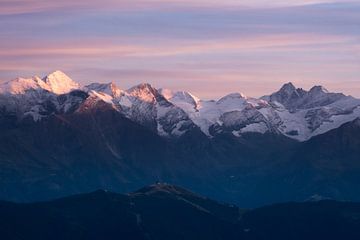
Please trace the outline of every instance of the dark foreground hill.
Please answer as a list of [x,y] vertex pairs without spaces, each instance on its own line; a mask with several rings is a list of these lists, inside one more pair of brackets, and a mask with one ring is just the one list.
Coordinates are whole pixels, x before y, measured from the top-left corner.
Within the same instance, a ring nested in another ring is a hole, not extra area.
[[243,210],[231,205],[222,204],[200,196],[176,186],[164,184],[156,184],[143,188],[136,192],[125,195],[108,192],[101,190],[87,194],[77,195],[48,202],[21,204],[6,202],[0,202],[0,238],[5,240],[16,239],[38,240],[45,239],[176,239],[292,239],[360,239],[360,204],[330,201],[279,204],[252,210]]

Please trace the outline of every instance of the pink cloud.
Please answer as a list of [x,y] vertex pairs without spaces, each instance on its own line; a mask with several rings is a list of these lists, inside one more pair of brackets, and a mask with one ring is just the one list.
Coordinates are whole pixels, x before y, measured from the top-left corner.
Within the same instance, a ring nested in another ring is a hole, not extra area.
[[166,57],[186,55],[213,53],[234,53],[234,51],[240,51],[245,52],[259,50],[281,51],[282,48],[289,52],[289,48],[301,48],[311,45],[319,44],[325,46],[328,44],[339,44],[351,40],[351,38],[338,36],[313,34],[278,34],[274,35],[265,35],[251,36],[232,39],[212,40],[180,40],[164,41],[159,44],[153,45],[145,43],[138,43],[135,38],[132,44],[122,40],[117,44],[115,38],[81,41],[67,41],[54,43],[40,42],[35,42],[23,43],[23,40],[20,41],[17,48],[9,48],[8,45],[13,45],[14,42],[0,46],[0,56],[5,57],[28,57],[45,56],[49,57],[54,56],[59,57],[64,56],[87,57],[95,56],[110,57],[139,57],[143,58],[150,57]]
[[[0,71],[13,73],[14,77],[38,74],[42,75],[56,69],[67,71],[75,79],[84,84],[94,81],[119,81],[121,87],[129,87],[140,82],[150,82],[159,87],[166,87],[178,89],[190,90],[201,97],[210,98],[215,98],[229,92],[240,91],[252,96],[260,96],[276,89],[284,82],[292,81],[301,86],[324,83],[330,89],[337,89],[346,93],[356,95],[359,88],[354,85],[355,74],[360,72],[359,58],[339,60],[339,56],[351,57],[359,48],[358,44],[348,45],[352,41],[348,37],[314,34],[271,34],[229,39],[200,41],[196,40],[181,40],[161,41],[154,45],[151,40],[145,41],[127,38],[119,39],[99,39],[55,42],[57,43],[25,41],[21,39],[10,44],[1,44],[0,49]],[[249,59],[245,57],[228,58],[218,61],[217,56],[229,56],[233,54],[255,56],[259,53],[260,58]],[[335,88],[337,82],[342,76],[346,76],[352,87]],[[306,55],[306,51],[318,51],[317,54]],[[9,47],[16,44],[17,48]],[[221,82],[221,89],[217,88]],[[293,51],[299,51],[292,55]]]
[[321,3],[338,2],[335,0],[294,0],[290,1],[278,0],[269,1],[265,0],[244,0],[240,1],[236,0],[226,0],[222,1],[214,0],[174,0],[170,1],[166,0],[92,0],[80,0],[76,1],[70,0],[55,1],[51,0],[2,0],[0,3],[0,15],[31,13],[61,10],[98,10],[102,9],[113,10],[134,10],[155,9],[194,8],[210,8],[214,7],[216,8],[223,7],[227,8],[232,7],[262,7],[260,8],[270,7],[291,6],[312,4]]

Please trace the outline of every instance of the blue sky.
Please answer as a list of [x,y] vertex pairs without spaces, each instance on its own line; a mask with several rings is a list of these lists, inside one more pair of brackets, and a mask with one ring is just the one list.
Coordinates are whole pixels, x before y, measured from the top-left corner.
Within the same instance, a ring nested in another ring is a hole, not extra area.
[[91,82],[114,82],[124,89],[141,82],[148,82],[156,86],[190,91],[204,98],[217,98],[229,92],[242,92],[251,96],[260,96],[276,90],[284,83],[291,81],[300,87],[308,88],[320,84],[333,91],[339,91],[360,97],[360,1],[305,1],[227,0],[223,1],[203,0],[193,1],[133,0],[73,1],[65,0],[61,2],[46,0],[1,0],[0,5],[0,80],[5,81],[19,76],[44,75],[54,70],[61,69],[75,80],[83,84]]

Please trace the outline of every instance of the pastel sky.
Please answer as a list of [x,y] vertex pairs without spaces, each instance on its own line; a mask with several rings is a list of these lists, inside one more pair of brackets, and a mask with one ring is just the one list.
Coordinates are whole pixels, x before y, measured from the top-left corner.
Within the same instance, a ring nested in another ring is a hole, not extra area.
[[0,0],[0,81],[6,81],[19,76],[45,75],[55,70],[62,70],[75,80],[84,85],[91,82],[114,82],[120,87],[125,89],[141,82],[149,82],[155,86],[190,91],[203,98],[217,98],[229,92],[242,92],[250,96],[261,96],[277,90],[283,83],[291,81],[296,85],[305,89],[315,85],[323,85],[331,91],[343,92],[360,98],[360,1],[332,0],[290,0],[132,0]]

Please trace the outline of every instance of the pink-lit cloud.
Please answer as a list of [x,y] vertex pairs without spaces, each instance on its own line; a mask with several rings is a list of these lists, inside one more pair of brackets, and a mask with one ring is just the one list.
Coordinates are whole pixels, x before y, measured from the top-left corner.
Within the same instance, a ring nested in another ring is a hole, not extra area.
[[[275,35],[262,35],[241,37],[236,39],[208,40],[180,40],[164,41],[159,44],[136,43],[136,39],[131,40],[135,43],[127,43],[122,41],[118,45],[114,39],[98,39],[94,41],[90,40],[88,42],[76,41],[68,41],[52,43],[40,42],[33,42],[21,44],[21,38],[19,41],[19,46],[15,49],[0,46],[0,56],[4,57],[51,56],[59,57],[64,56],[89,57],[93,56],[110,57],[162,57],[195,54],[220,53],[239,51],[272,50],[271,51],[284,49],[288,51],[292,48],[296,47],[300,49],[309,45],[321,44],[323,46],[330,44],[344,43],[351,40],[352,38],[333,35],[305,34],[277,34]],[[358,49],[358,45],[354,45],[357,49]]]
[[359,31],[356,25],[360,19],[357,13],[360,5],[314,5],[298,7],[288,7],[312,4],[316,1],[303,1],[229,0],[219,1],[211,0],[185,1],[145,0],[62,1],[42,0],[0,0],[0,82],[19,76],[43,75],[56,69],[65,71],[73,78],[83,84],[96,81],[104,82],[115,81],[121,87],[126,88],[141,82],[149,82],[158,87],[189,90],[204,98],[216,98],[228,92],[240,91],[252,96],[259,96],[274,91],[284,82],[292,81],[304,88],[316,84],[324,84],[328,89],[359,96],[360,56]]
[[269,7],[290,6],[305,5],[321,3],[341,2],[338,0],[294,0],[290,1],[282,0],[274,0],[270,1],[266,0],[226,0],[222,1],[214,0],[174,0],[170,1],[166,0],[92,0],[77,0],[79,1],[67,0],[58,1],[50,0],[2,0],[0,3],[0,15],[31,13],[62,10],[101,10],[134,10],[155,9],[194,8],[229,7],[258,7],[265,8]]

